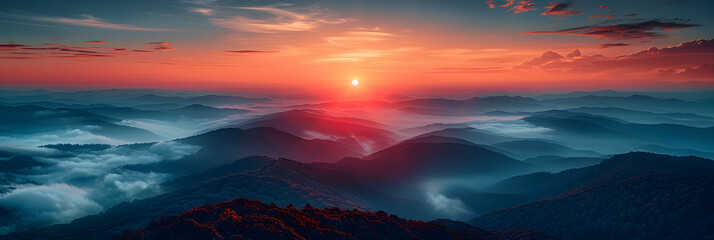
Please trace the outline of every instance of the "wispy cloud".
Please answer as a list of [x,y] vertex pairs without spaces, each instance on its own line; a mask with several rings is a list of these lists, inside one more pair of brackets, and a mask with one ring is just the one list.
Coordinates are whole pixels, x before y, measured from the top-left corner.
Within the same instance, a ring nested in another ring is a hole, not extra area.
[[659,71],[659,75],[670,78],[686,79],[693,80],[710,80],[714,74],[714,64],[706,63],[699,66],[686,68],[681,70],[677,69],[668,69]]
[[139,31],[177,31],[173,29],[153,28],[149,28],[141,27],[125,24],[121,24],[111,23],[107,22],[102,19],[94,17],[90,15],[83,15],[84,18],[79,18],[77,19],[73,18],[51,17],[28,17],[31,19],[48,22],[69,24],[74,25],[92,27],[110,29],[120,30]]
[[[589,55],[583,55],[571,58],[563,57],[555,52],[549,51],[530,61],[523,63],[532,69],[553,72],[607,76],[616,76],[620,78],[652,78],[661,77],[665,75],[703,79],[712,79],[712,75],[705,75],[712,72],[711,64],[714,60],[714,40],[706,39],[700,39],[681,43],[677,45],[662,48],[652,47],[646,50],[616,57],[607,57],[599,54]],[[624,44],[614,43],[608,46],[621,46]]]
[[530,0],[500,0],[497,3],[496,0],[487,0],[486,2],[491,9],[499,7],[504,8],[508,8],[507,12],[511,12],[514,14],[526,12],[536,10],[534,7],[534,3],[530,2]]
[[426,72],[424,73],[441,74],[445,74],[443,73],[452,74],[457,74],[462,73],[460,74],[483,73],[494,73],[503,72],[507,70],[509,70],[503,67],[443,67],[441,68],[437,68],[433,70],[435,71]]
[[[317,28],[321,25],[328,24],[339,24],[351,21],[350,19],[340,18],[334,18],[326,15],[324,10],[314,8],[298,10],[284,9],[272,6],[267,6],[263,7],[238,7],[237,9],[250,11],[245,14],[226,18],[218,18],[209,20],[216,26],[244,32],[270,33],[281,32],[291,32],[310,31]],[[267,18],[259,18],[256,11],[271,16]]]
[[509,11],[512,12],[514,14],[526,12],[536,10],[534,7],[534,3],[532,3],[528,0],[521,0],[523,1],[518,1],[517,5],[514,6],[508,10],[506,11],[509,12]]
[[228,50],[222,52],[229,53],[229,55],[223,55],[223,56],[247,55],[260,54],[271,53],[275,53],[278,51],[272,51],[254,50]]
[[665,35],[655,31],[668,31],[676,29],[689,28],[691,27],[702,26],[697,24],[681,23],[672,21],[670,22],[663,22],[659,20],[650,20],[650,21],[635,23],[628,23],[609,25],[592,25],[553,31],[540,31],[521,33],[524,34],[547,34],[592,36],[601,39],[650,39],[662,37]]
[[[171,42],[152,42],[146,44],[151,50],[133,50],[129,51],[127,48],[115,47],[86,46],[69,46],[61,44],[26,45],[13,43],[9,44],[0,44],[0,59],[30,60],[33,59],[66,59],[89,58],[101,58],[125,56],[134,53],[154,53],[158,51],[168,51],[173,50]],[[107,41],[86,41],[90,44],[97,43],[107,43]]]
[[602,48],[617,47],[629,46],[632,44],[620,43],[604,43],[606,44],[601,44],[599,45],[601,49]]
[[214,10],[213,9],[205,8],[191,8],[190,11],[198,13],[205,15],[212,15],[214,14]]
[[542,13],[541,15],[553,15],[568,16],[572,16],[580,14],[580,15],[584,14],[582,12],[576,11],[570,9],[572,4],[570,3],[551,3],[551,5],[545,7],[547,11]]
[[9,44],[0,44],[0,50],[10,50],[15,49],[19,47],[24,47],[25,45],[13,43]]
[[395,35],[390,33],[377,31],[352,31],[343,33],[341,36],[325,37],[324,39],[329,43],[336,45],[347,45],[363,43],[369,42],[382,41],[395,36]]
[[156,51],[169,51],[176,50],[170,46],[174,45],[170,42],[151,42],[146,44],[150,46],[149,47]]
[[419,50],[422,48],[414,47],[410,47],[406,48],[382,49],[357,49],[344,53],[334,54],[329,57],[319,60],[325,62],[356,62],[366,60],[364,59],[387,57],[397,55],[403,53]]
[[148,62],[144,61],[146,62],[141,62],[139,63],[148,64],[155,64],[164,65],[177,66],[198,67],[205,67],[224,68],[250,68],[246,66],[237,65],[221,64],[202,64],[190,63],[166,62]]

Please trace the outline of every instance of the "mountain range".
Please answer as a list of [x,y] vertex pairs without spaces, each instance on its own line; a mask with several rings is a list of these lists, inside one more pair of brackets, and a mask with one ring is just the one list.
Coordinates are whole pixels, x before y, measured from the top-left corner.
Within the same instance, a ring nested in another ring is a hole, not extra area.
[[647,153],[635,152],[614,157],[594,166],[551,174],[540,173],[521,176],[506,180],[488,188],[495,190],[538,196],[542,200],[492,212],[473,219],[471,223],[480,226],[497,229],[503,229],[516,226],[543,231],[548,236],[565,239],[644,239],[648,238],[667,239],[703,239],[714,236],[714,218],[711,214],[714,201],[711,198],[714,164],[712,160],[693,157],[675,157]]
[[0,166],[0,227],[1,239],[143,239],[188,238],[231,239],[281,238],[334,239],[414,238],[441,239],[714,239],[714,204],[711,197],[714,167],[714,115],[711,97],[700,93],[690,96],[683,93],[586,92],[536,96],[481,96],[463,99],[425,98],[397,96],[372,101],[316,102],[319,97],[243,97],[223,93],[125,89],[70,92],[0,90]]

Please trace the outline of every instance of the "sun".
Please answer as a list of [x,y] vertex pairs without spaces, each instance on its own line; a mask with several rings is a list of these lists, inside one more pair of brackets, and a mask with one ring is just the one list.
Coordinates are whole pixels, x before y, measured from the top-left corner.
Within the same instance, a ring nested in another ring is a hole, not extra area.
[[353,79],[351,83],[353,86],[357,86],[359,83],[359,82],[356,78],[354,79]]

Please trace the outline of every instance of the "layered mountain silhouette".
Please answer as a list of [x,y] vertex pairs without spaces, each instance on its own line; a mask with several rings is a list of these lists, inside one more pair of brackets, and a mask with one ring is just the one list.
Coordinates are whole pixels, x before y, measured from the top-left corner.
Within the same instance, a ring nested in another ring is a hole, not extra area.
[[53,132],[58,133],[65,133],[72,130],[78,130],[97,135],[105,136],[116,139],[128,141],[158,141],[161,137],[149,131],[142,129],[118,124],[121,120],[80,110],[65,108],[60,108],[54,109],[28,105],[14,107],[4,106],[0,106],[0,112],[4,112],[4,117],[0,119],[0,133],[6,136],[19,136],[33,134]]
[[674,98],[658,98],[641,94],[635,94],[628,96],[603,96],[589,95],[577,97],[554,98],[540,101],[540,103],[549,105],[558,108],[598,107],[608,107],[629,109],[659,113],[686,112],[698,114],[710,115],[713,112],[711,103],[705,101],[701,102],[687,101]]
[[[642,145],[651,144],[663,145],[678,148],[685,148],[704,151],[713,151],[714,147],[710,143],[714,141],[714,127],[702,128],[671,124],[640,124],[630,123],[619,119],[582,113],[573,113],[565,111],[546,111],[524,118],[524,120],[535,125],[556,130],[550,135],[563,141],[572,140],[577,138],[579,142],[588,142],[597,141],[601,143],[596,147],[623,152]],[[612,141],[602,141],[608,138]]]
[[240,128],[267,127],[272,127],[285,132],[308,139],[320,139],[331,140],[349,145],[356,149],[361,149],[363,153],[370,153],[390,146],[395,143],[398,137],[395,133],[382,129],[382,125],[378,123],[361,119],[345,117],[337,117],[329,115],[321,111],[311,110],[291,110],[289,111],[276,113],[267,115],[241,123]]
[[577,108],[566,109],[565,111],[591,114],[594,115],[609,116],[635,123],[648,124],[655,124],[664,123],[677,124],[695,127],[711,127],[714,120],[714,118],[697,114],[676,112],[669,113],[653,113],[645,111],[634,110],[622,108],[610,107],[579,107]]
[[548,236],[565,239],[702,239],[714,236],[714,218],[710,213],[714,211],[714,201],[710,194],[714,189],[714,162],[708,159],[693,157],[676,157],[641,152],[618,155],[595,166],[565,171],[557,174],[540,173],[511,178],[489,188],[493,190],[537,196],[543,200],[493,212],[473,219],[472,224],[498,229],[503,229],[515,226],[541,230]]
[[237,105],[249,103],[261,103],[268,102],[270,99],[262,98],[250,98],[237,96],[219,95],[207,95],[191,97],[186,97],[164,96],[153,94],[148,94],[126,99],[122,101],[133,103],[166,103],[189,104],[197,104],[220,107],[230,105]]
[[449,128],[466,128],[470,126],[468,122],[463,123],[434,123],[421,126],[406,128],[398,130],[398,132],[407,135],[412,136],[416,136],[424,134]]
[[17,92],[5,91],[1,92],[6,98],[1,101],[8,104],[38,102],[51,102],[63,104],[85,104],[89,103],[100,104],[107,104],[125,107],[138,104],[145,104],[149,103],[158,104],[177,104],[186,105],[197,104],[220,107],[225,106],[258,103],[265,103],[270,101],[270,99],[264,98],[255,98],[227,95],[205,94],[187,94],[183,92],[145,89],[107,89],[105,90],[94,90],[70,92],[51,92],[47,91],[43,92],[31,92],[27,91],[23,92]]
[[[338,207],[348,209],[389,209],[393,212],[408,217],[425,217],[434,216],[426,204],[394,197],[373,186],[383,186],[386,181],[374,177],[324,164],[306,164],[289,160],[264,157],[249,157],[198,173],[179,178],[161,185],[161,189],[167,192],[153,197],[119,204],[100,214],[80,218],[69,224],[62,224],[6,235],[6,239],[35,239],[42,238],[65,239],[105,239],[124,230],[142,227],[164,215],[173,215],[194,207],[233,199],[237,196],[275,203],[282,206],[289,204],[298,205],[312,204],[317,207]],[[412,209],[423,209],[416,213]]]
[[360,160],[342,160],[336,164],[360,170],[361,171],[396,179],[411,179],[468,176],[478,176],[488,178],[496,178],[504,176],[510,176],[536,170],[535,166],[519,161],[477,145],[448,142],[439,143],[415,142],[407,141],[367,156]]
[[[534,170],[533,166],[474,145],[450,143],[403,143],[368,156],[363,160],[355,159],[350,163],[339,162],[335,164],[307,164],[285,159],[262,157],[249,157],[167,182],[160,187],[165,193],[150,198],[119,204],[101,214],[78,219],[69,224],[52,226],[9,235],[10,239],[31,239],[50,236],[57,239],[79,238],[102,238],[119,232],[120,228],[140,228],[159,216],[175,214],[194,206],[230,200],[238,196],[284,205],[288,204],[301,205],[309,203],[317,207],[339,207],[349,209],[377,210],[382,209],[405,217],[421,219],[433,219],[443,214],[432,207],[425,200],[410,196],[395,195],[391,190],[414,193],[419,191],[418,179],[459,176],[490,176],[499,179]],[[201,144],[196,140],[185,140],[189,144]],[[244,131],[239,129],[230,129],[225,131]]]
[[338,208],[329,208],[319,209],[306,204],[301,210],[291,205],[281,208],[274,204],[267,204],[240,198],[232,201],[196,207],[177,216],[166,216],[140,229],[126,231],[114,237],[114,239],[255,239],[456,239],[533,239],[547,239],[535,232],[522,229],[514,229],[498,232],[477,228],[464,223],[445,220],[427,222],[408,220],[381,211],[367,212],[356,210],[342,210]]
[[667,147],[659,145],[650,144],[644,145],[636,148],[631,151],[639,151],[677,156],[695,156],[702,157],[710,159],[714,159],[714,153],[695,150],[689,149],[684,149]]
[[[277,238],[346,239],[403,238],[456,239],[600,239],[714,239],[713,162],[707,158],[714,156],[714,101],[705,93],[661,93],[585,92],[535,97],[476,97],[463,100],[395,98],[391,101],[314,102],[319,98],[251,98],[196,92],[126,89],[70,92],[0,90],[0,188],[0,231],[13,232],[1,239],[162,239],[167,238],[250,239]],[[353,115],[370,112],[395,114],[383,119],[386,125],[361,118],[339,117],[330,113],[349,112]],[[78,204],[56,209],[63,193],[74,193],[95,208]],[[60,133],[106,138],[101,144],[78,144]],[[473,126],[492,126],[513,131],[490,132]],[[173,141],[153,133],[169,134],[176,129]],[[436,218],[473,219],[468,223]],[[401,129],[398,134],[387,129]]]
[[597,157],[601,156],[599,153],[587,150],[577,150],[558,144],[549,142],[533,140],[517,140],[519,141],[503,142],[491,145],[492,147],[515,154],[521,158],[526,157],[532,157],[554,155],[564,157]]
[[229,128],[216,130],[186,138],[173,140],[182,143],[202,147],[195,153],[178,160],[164,161],[155,163],[127,166],[127,168],[135,170],[165,172],[181,174],[193,173],[213,167],[229,163],[237,159],[253,155],[260,155],[289,158],[301,162],[334,162],[345,157],[361,157],[361,154],[345,144],[333,141],[316,139],[307,140],[270,127],[258,127],[249,129]]
[[516,96],[494,96],[490,97],[476,97],[463,100],[441,99],[416,99],[394,103],[395,108],[402,109],[412,113],[416,113],[424,115],[445,116],[465,116],[497,110],[508,111],[516,111],[526,109],[533,111],[547,110],[546,106],[531,98]]
[[468,127],[464,128],[447,128],[430,132],[418,136],[416,137],[433,136],[437,136],[458,138],[470,141],[470,142],[478,144],[489,145],[504,142],[513,141],[517,139],[515,138],[500,135],[495,133],[484,130]]
[[419,143],[433,143],[431,144],[440,143],[453,143],[467,145],[479,146],[488,148],[488,146],[483,145],[479,145],[466,140],[460,138],[450,137],[438,136],[435,135],[431,136],[421,136],[408,139],[403,141],[397,144]]
[[586,167],[598,164],[605,160],[604,158],[592,157],[564,157],[552,155],[545,155],[543,156],[535,157],[523,160],[525,162],[530,163],[539,166],[548,171],[553,172],[558,172],[564,170],[575,168],[579,168]]
[[168,105],[164,107],[155,107],[158,109],[150,110],[139,109],[134,107],[117,107],[109,105],[98,107],[94,106],[90,107],[85,107],[79,108],[84,111],[121,119],[151,119],[167,121],[175,121],[186,118],[187,119],[218,119],[238,114],[250,113],[251,111],[242,109],[222,108],[218,108],[197,104],[193,104],[188,106],[178,105]]

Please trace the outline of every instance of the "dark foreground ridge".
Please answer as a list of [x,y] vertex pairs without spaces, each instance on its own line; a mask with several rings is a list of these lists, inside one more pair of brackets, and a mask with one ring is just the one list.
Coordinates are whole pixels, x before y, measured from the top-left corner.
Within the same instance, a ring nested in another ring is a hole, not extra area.
[[512,178],[499,184],[504,189],[510,188],[513,192],[526,193],[520,190],[541,194],[542,200],[496,211],[478,217],[472,220],[472,224],[492,229],[505,229],[517,226],[541,231],[545,235],[563,239],[714,239],[714,199],[712,195],[714,189],[714,161],[697,157],[680,157],[640,152],[634,152],[615,156],[598,165],[551,174],[532,174]]
[[546,239],[535,232],[523,229],[511,229],[499,232],[489,231],[460,222],[441,220],[427,222],[408,220],[380,211],[375,212],[354,210],[342,210],[336,207],[320,209],[307,205],[301,210],[291,205],[281,208],[274,204],[264,204],[258,201],[239,198],[232,201],[196,207],[177,216],[165,216],[141,229],[127,230],[113,238],[116,239],[272,239],[465,239]]

